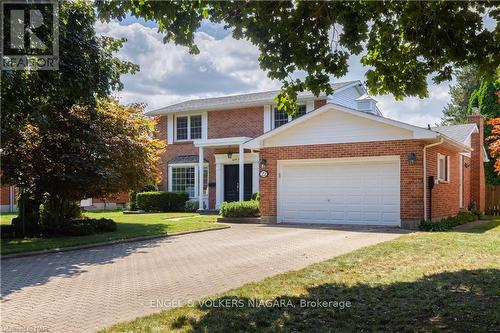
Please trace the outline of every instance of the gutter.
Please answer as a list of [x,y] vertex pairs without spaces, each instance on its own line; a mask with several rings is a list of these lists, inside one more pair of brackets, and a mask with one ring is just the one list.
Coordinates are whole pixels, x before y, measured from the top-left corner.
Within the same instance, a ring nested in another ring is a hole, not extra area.
[[424,146],[423,151],[423,183],[424,187],[423,200],[424,203],[423,208],[424,206],[423,211],[424,215],[423,216],[425,221],[427,218],[427,171],[426,152],[427,148],[430,148],[441,144],[444,142],[444,138],[440,135],[440,141],[438,142],[427,145]]

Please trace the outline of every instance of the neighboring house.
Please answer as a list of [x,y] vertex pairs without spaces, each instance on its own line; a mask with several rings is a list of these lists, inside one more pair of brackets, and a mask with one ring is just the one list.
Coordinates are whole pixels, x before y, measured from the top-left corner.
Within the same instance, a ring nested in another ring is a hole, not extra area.
[[[129,199],[129,194],[125,192],[110,196],[107,198],[92,198],[84,199],[80,201],[80,205],[83,209],[88,210],[115,209],[120,208],[124,208],[127,206]],[[17,205],[17,198],[18,190],[15,186],[3,185],[2,184],[0,192],[0,213],[11,212],[16,212],[18,208]]]
[[[263,221],[271,223],[314,223],[382,225],[414,227],[425,218],[437,219],[455,214],[472,206],[484,211],[483,120],[478,114],[471,116],[471,124],[427,129],[385,118],[359,81],[332,84],[333,93],[329,96],[304,93],[298,94],[299,114],[293,118],[277,110],[273,104],[277,91],[193,100],[150,111],[146,115],[157,116],[158,136],[169,144],[161,160],[162,190],[188,192],[191,198],[199,200],[202,209],[217,209],[225,201],[248,200],[253,193],[260,192],[260,206]],[[428,176],[434,176],[435,184],[431,192]]]
[[17,210],[16,200],[17,190],[14,186],[11,186],[2,184],[0,187],[0,211],[1,213],[12,212],[16,212]]
[[129,192],[122,192],[120,193],[103,198],[88,198],[80,200],[80,205],[83,209],[88,210],[112,210],[122,208],[126,208],[129,201]]

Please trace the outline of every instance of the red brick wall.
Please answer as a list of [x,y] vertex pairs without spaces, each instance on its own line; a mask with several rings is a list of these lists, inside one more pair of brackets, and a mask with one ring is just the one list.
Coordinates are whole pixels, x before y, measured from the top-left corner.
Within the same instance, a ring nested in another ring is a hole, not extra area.
[[[167,145],[167,147],[160,159],[160,164],[161,180],[159,186],[160,190],[168,191],[168,161],[177,156],[184,155],[198,155],[199,149],[193,145],[191,141],[186,142],[175,142]],[[215,160],[213,152],[213,149],[204,148],[204,158],[208,161],[209,175],[209,183],[215,183]],[[167,116],[157,117],[157,138],[167,141]],[[211,208],[215,207],[215,187],[209,187],[209,207]]]
[[486,187],[485,183],[484,156],[483,144],[484,142],[484,119],[479,114],[475,113],[469,117],[469,123],[475,123],[478,127],[480,133],[473,133],[471,136],[471,145],[473,149],[471,156],[471,202],[475,204],[477,209],[484,213],[485,207],[485,193]]
[[212,111],[208,112],[208,139],[231,137],[240,137],[244,136],[253,138],[263,134],[263,119],[264,106],[254,107],[230,110]]
[[103,202],[110,203],[125,204],[129,202],[129,193],[127,192],[122,192],[117,194],[111,195],[105,198],[92,198],[92,202],[95,203],[105,203]]
[[[452,151],[444,148],[440,145],[427,149],[427,176],[433,176],[437,179],[437,159],[438,153],[443,155],[450,156],[450,179],[449,183],[437,183],[432,190],[432,219],[436,220],[456,214],[460,211],[460,187],[459,170],[460,164],[459,155],[456,151]],[[429,189],[427,194],[428,198],[428,212],[430,208],[429,199],[430,191]]]
[[314,103],[314,109],[316,109],[322,106],[326,105],[327,101],[324,99],[320,100],[315,100]]
[[[424,142],[415,140],[402,140],[400,141],[389,141],[362,143],[354,143],[300,146],[265,148],[260,151],[261,157],[267,160],[268,177],[260,179],[260,203],[262,216],[276,216],[276,192],[277,160],[327,158],[381,156],[400,155],[401,161],[401,220],[421,220],[423,216],[423,180],[422,157]],[[409,165],[406,158],[410,152],[414,152],[417,157],[416,165]]]
[[0,205],[9,205],[10,203],[9,185],[2,185],[0,189]]

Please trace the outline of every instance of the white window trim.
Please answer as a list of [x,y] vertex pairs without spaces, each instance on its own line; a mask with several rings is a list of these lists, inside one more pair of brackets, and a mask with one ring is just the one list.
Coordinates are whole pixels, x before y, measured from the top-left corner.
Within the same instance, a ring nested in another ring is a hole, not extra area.
[[[168,166],[168,192],[172,192],[172,183],[173,171],[172,173],[173,168],[180,167],[194,167],[195,178],[195,182],[194,187],[195,187],[194,196],[189,199],[194,199],[198,198],[199,186],[198,187],[199,181],[199,170],[198,163],[177,163]],[[208,163],[204,163],[204,167],[208,168],[207,169],[207,191],[209,190],[210,176],[209,164]],[[203,194],[203,196],[208,196],[208,194]]]
[[[271,108],[271,129],[274,129],[275,127],[275,111],[277,107],[276,105],[272,105]],[[307,103],[297,103],[298,106],[305,106],[306,108],[306,113],[307,113],[314,110],[311,109],[311,105]],[[291,122],[293,120],[291,115],[288,115],[288,118],[287,123]],[[282,127],[284,125],[283,123]],[[314,106],[313,107],[314,109]]]
[[[437,176],[438,182],[443,183],[450,183],[450,156],[445,155],[438,153],[437,156]],[[440,172],[441,160],[443,156],[446,160],[446,168],[447,166],[446,173],[446,179],[441,179],[440,176]]]
[[[195,140],[206,139],[207,135],[207,113],[194,113],[192,114],[177,114],[172,117],[173,127],[172,125],[173,131],[173,136],[174,142],[189,142]],[[191,116],[201,116],[201,138],[191,139]],[[177,118],[181,118],[186,116],[187,120],[187,139],[177,139]]]

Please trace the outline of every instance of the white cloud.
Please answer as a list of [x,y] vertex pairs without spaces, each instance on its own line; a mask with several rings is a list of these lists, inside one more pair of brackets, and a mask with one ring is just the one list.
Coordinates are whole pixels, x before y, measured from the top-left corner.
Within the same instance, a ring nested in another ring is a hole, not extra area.
[[[210,97],[231,94],[279,89],[280,83],[267,78],[266,73],[260,69],[258,61],[259,50],[246,40],[236,40],[220,25],[203,24],[201,29],[196,34],[195,39],[201,53],[197,55],[190,55],[185,47],[163,43],[161,34],[157,33],[156,27],[150,24],[141,24],[127,21],[125,25],[116,22],[96,24],[97,33],[118,38],[126,37],[127,41],[119,53],[120,57],[140,65],[140,72],[133,76],[129,75],[123,77],[125,89],[117,94],[124,103],[143,102],[148,104],[147,109],[152,109],[194,98]],[[391,95],[376,96],[379,107],[385,116],[420,126],[433,125],[440,122],[442,109],[449,102],[448,83],[437,85],[429,83],[429,97],[425,99],[412,97],[398,102]],[[337,80],[363,80],[366,69],[361,65],[357,56],[352,56],[349,62],[351,68],[346,76]]]

